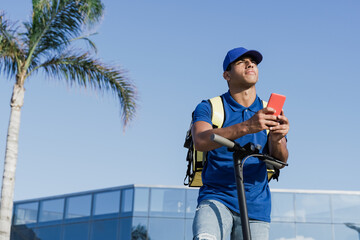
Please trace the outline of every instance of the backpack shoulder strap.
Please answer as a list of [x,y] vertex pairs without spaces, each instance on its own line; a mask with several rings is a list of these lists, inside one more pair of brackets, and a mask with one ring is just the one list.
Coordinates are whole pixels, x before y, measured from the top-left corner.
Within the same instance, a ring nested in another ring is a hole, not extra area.
[[213,127],[216,128],[220,128],[222,127],[225,120],[225,113],[224,109],[223,100],[221,96],[218,96],[210,99],[209,100],[211,107],[212,115],[212,119]]
[[268,103],[269,102],[263,101],[265,100],[262,100],[263,108],[266,108]]
[[[192,126],[192,122],[187,133],[184,145],[184,147],[188,148],[187,158],[188,164],[186,175],[184,181],[184,185],[188,185],[190,187],[200,187],[203,185],[201,176],[203,167],[206,161],[207,156],[207,152],[197,151],[192,140],[191,130]],[[224,122],[225,118],[224,108],[223,103],[221,96],[217,96],[208,100],[210,104],[211,108],[211,120],[213,124],[213,128],[221,128]]]
[[[263,108],[266,108],[268,104],[268,102],[267,102],[263,100],[262,99]],[[267,135],[269,135],[269,130],[266,130]]]

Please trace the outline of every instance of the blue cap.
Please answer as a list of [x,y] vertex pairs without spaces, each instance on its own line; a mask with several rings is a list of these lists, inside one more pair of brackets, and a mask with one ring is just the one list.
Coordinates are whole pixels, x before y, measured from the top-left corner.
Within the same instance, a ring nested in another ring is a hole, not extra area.
[[263,57],[262,57],[261,53],[255,50],[248,50],[242,47],[238,47],[240,48],[235,48],[229,51],[228,52],[224,60],[223,65],[223,70],[226,71],[226,70],[229,65],[240,57],[246,54],[247,55],[252,57],[254,61],[258,64],[261,62]]

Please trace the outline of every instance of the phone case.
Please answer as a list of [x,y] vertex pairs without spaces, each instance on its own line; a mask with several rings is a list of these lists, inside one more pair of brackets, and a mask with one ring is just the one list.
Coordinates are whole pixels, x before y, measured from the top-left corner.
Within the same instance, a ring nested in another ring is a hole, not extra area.
[[283,108],[284,103],[286,98],[286,96],[274,93],[272,93],[268,102],[267,108],[268,107],[270,107],[276,110],[277,111],[273,114],[276,116],[278,116],[281,112]]

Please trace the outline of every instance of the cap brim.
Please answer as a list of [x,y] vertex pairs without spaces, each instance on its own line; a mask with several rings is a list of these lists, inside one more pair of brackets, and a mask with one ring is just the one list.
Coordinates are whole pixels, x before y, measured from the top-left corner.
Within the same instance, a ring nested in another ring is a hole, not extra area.
[[259,52],[255,50],[250,50],[248,51],[240,56],[240,57],[245,56],[251,56],[256,63],[258,64],[262,61],[263,57],[260,52]]

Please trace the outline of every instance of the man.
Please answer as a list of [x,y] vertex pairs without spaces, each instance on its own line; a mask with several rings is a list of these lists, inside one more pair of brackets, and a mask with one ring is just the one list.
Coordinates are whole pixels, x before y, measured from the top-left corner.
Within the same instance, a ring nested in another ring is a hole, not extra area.
[[[280,160],[287,162],[288,155],[286,135],[289,130],[289,122],[283,111],[279,116],[271,115],[276,111],[271,108],[263,108],[261,99],[257,96],[255,86],[258,81],[258,65],[262,60],[262,56],[258,51],[250,50],[241,47],[230,50],[225,57],[223,64],[223,77],[228,82],[229,91],[221,96],[223,100],[225,113],[225,120],[222,128],[213,128],[211,120],[211,107],[208,101],[202,101],[195,109],[193,121],[192,135],[196,150],[208,152],[206,162],[202,172],[203,186],[199,189],[198,205],[193,225],[194,240],[215,240],[226,239],[230,234],[232,240],[242,239],[242,233],[232,155],[226,148],[212,141],[209,137],[214,133],[237,142],[242,146],[249,142],[262,145],[260,152],[267,153]],[[268,186],[266,164],[255,157],[251,157],[244,164],[244,181],[251,235],[253,240],[265,240],[269,238],[269,229],[271,206],[270,190]],[[269,129],[269,136],[265,131]]]

